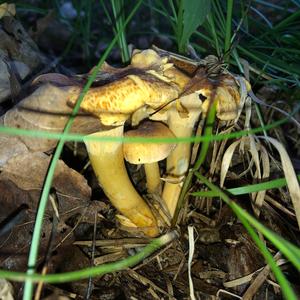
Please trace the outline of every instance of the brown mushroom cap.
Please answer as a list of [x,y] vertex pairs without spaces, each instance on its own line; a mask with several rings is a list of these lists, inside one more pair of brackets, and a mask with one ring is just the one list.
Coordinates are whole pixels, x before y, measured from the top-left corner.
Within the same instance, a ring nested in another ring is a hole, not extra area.
[[[176,144],[170,143],[124,143],[123,148],[124,156],[127,161],[133,164],[144,164],[156,162],[165,159],[176,146]],[[165,125],[159,122],[144,121],[137,129],[128,131],[123,135],[126,137],[136,137],[159,138],[175,138],[175,136],[169,128]]]

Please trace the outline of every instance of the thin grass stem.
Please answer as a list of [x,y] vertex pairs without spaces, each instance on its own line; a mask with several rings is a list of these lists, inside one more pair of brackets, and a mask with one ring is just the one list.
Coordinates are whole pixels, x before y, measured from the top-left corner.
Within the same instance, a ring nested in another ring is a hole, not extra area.
[[229,52],[231,45],[231,40],[232,22],[232,18],[233,4],[233,0],[227,0],[226,20],[225,38],[224,47],[224,60],[228,62],[229,60],[229,56],[230,56]]
[[[56,165],[58,161],[64,145],[65,141],[64,135],[68,133],[74,121],[74,119],[79,110],[81,101],[95,79],[98,71],[110,52],[117,41],[121,30],[114,38],[99,61],[97,65],[94,69],[77,102],[73,110],[72,115],[69,119],[66,125],[62,136],[58,144],[51,161],[44,184],[36,217],[33,234],[29,255],[28,262],[28,267],[27,274],[34,274],[37,260],[41,234],[44,216],[47,204]],[[29,300],[32,298],[33,290],[33,285],[32,281],[27,280],[25,283],[23,299],[25,300]],[[139,0],[124,23],[124,26],[126,26],[137,10],[141,4],[143,0]]]

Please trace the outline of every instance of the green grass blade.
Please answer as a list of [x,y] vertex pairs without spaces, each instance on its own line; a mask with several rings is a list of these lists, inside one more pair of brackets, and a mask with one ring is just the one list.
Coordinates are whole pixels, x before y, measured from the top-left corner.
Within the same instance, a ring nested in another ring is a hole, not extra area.
[[169,1],[169,7],[170,5],[173,16],[174,20],[176,23],[178,22],[177,17],[177,15],[174,3],[173,4],[173,0],[169,0],[168,3]]
[[[286,186],[286,179],[284,178],[278,178],[280,179],[276,179],[269,181],[261,183],[248,185],[235,188],[231,188],[226,190],[226,192],[227,192],[234,196],[241,195],[267,190],[278,188],[280,188]],[[217,192],[213,191],[197,191],[199,192],[194,192],[190,194],[194,196],[207,197],[218,197],[220,196]],[[300,181],[300,174],[296,175]]]
[[130,56],[128,46],[126,39],[126,35],[124,23],[125,19],[124,14],[124,1],[122,0],[111,0],[111,4],[114,17],[115,21],[115,27],[116,32],[122,32],[119,34],[118,41],[119,47],[121,51],[122,62],[125,63],[129,62],[130,58]]
[[178,20],[178,25],[181,30],[179,31],[180,35],[179,37],[178,44],[179,52],[183,53],[186,52],[188,43],[191,36],[204,21],[210,10],[211,4],[211,0],[180,0],[180,4]]
[[233,4],[233,0],[227,0],[226,20],[225,39],[224,47],[225,61],[227,61],[229,60],[229,52],[231,45],[231,36],[232,18]]
[[286,18],[273,27],[274,32],[275,31],[278,31],[286,28],[286,27],[291,25],[294,21],[298,21],[300,16],[300,10],[296,10],[296,11]]
[[222,35],[223,33],[224,35],[226,26],[226,21],[224,13],[222,7],[221,1],[212,1],[213,6],[212,4],[213,15],[216,15],[216,22],[218,22],[219,26],[219,31],[220,29]]
[[183,1],[181,0],[179,2],[178,12],[177,15],[176,34],[176,38],[178,47],[178,51],[181,53],[184,53],[186,49],[184,49],[184,46],[180,44],[182,43],[183,28],[184,24],[183,23],[183,12],[184,14],[183,7]]
[[221,55],[221,50],[218,39],[217,32],[214,20],[214,16],[213,18],[212,13],[209,13],[207,19],[209,26],[210,32],[211,30],[211,36],[213,37],[214,43],[214,47],[219,58]]
[[[33,274],[35,270],[42,228],[44,215],[47,204],[56,165],[62,151],[65,140],[64,135],[68,133],[74,121],[74,119],[79,109],[80,105],[85,93],[87,92],[95,78],[100,67],[103,63],[117,41],[119,35],[116,35],[106,50],[102,57],[99,61],[83,90],[73,110],[72,116],[69,119],[65,127],[63,134],[53,155],[45,181],[41,196],[36,218],[32,240],[30,250],[28,262],[28,274]],[[32,298],[33,290],[33,285],[31,281],[26,281],[24,291],[23,300],[29,300]],[[135,6],[125,22],[123,23],[125,27],[129,21],[142,3],[142,0],[139,0]]]
[[270,130],[282,125],[290,121],[288,117],[274,122],[263,127],[259,127],[225,134],[225,133],[220,134],[216,135],[206,135],[190,137],[168,138],[152,138],[140,137],[136,138],[130,137],[87,137],[82,134],[58,133],[50,132],[39,130],[38,131],[34,130],[23,129],[10,127],[0,126],[0,133],[11,135],[27,136],[36,138],[55,139],[59,139],[64,138],[65,141],[72,141],[83,142],[85,138],[85,140],[112,142],[135,143],[139,142],[148,143],[159,143],[163,141],[165,143],[184,143],[189,142],[220,141],[226,139],[231,139],[238,138],[252,134],[258,133]]
[[213,191],[218,193],[223,201],[228,205],[229,205],[241,221],[256,244],[265,258],[267,262],[270,266],[278,282],[282,288],[282,291],[285,298],[288,299],[296,300],[297,298],[288,281],[283,274],[280,268],[276,264],[271,254],[263,242],[259,238],[255,231],[253,230],[252,226],[262,233],[269,240],[296,266],[299,271],[300,269],[300,249],[293,245],[291,248],[291,244],[270,230],[260,223],[253,217],[234,202],[219,188],[213,184],[207,179],[199,173],[197,173],[197,177]]
[[63,283],[73,281],[84,279],[91,277],[99,276],[103,275],[107,273],[119,271],[131,267],[135,265],[150,255],[161,247],[167,244],[173,240],[177,235],[175,231],[172,231],[160,237],[155,239],[136,254],[120,261],[104,264],[98,266],[87,268],[80,270],[62,273],[45,275],[39,274],[31,274],[4,270],[0,270],[0,277],[8,279],[8,280],[21,281],[21,282],[27,280],[31,282]]

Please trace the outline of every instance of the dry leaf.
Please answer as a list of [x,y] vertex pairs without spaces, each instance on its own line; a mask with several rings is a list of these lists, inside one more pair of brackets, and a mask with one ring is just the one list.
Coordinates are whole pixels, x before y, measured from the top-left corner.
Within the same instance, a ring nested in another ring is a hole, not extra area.
[[16,13],[15,4],[9,4],[5,2],[5,3],[0,4],[0,19],[6,16],[15,16]]
[[13,298],[14,293],[13,288],[11,284],[11,283],[4,279],[0,279],[0,299],[7,300],[14,300],[14,296]]
[[[36,190],[42,188],[48,168],[50,157],[42,153],[34,152],[36,153],[29,153],[16,156],[9,160],[3,168],[0,178],[8,179],[12,181],[20,188],[24,190]],[[71,168],[67,167],[63,161],[58,161],[53,182],[53,186],[64,194],[74,198],[78,199],[79,195],[84,198],[90,198],[90,189],[84,177]]]
[[40,52],[38,48],[34,42],[18,20],[10,17],[4,17],[2,25],[3,29],[0,29],[0,49],[12,60],[18,61],[22,62],[28,66],[31,71],[43,63],[46,63],[46,59]]
[[[0,55],[0,103],[6,99],[10,94],[10,79],[9,81],[10,76],[9,71],[7,65],[4,61]],[[0,49],[0,53],[1,55],[1,51]]]
[[[19,79],[23,79],[41,64],[46,62],[46,60],[37,47],[31,38],[18,21],[11,17],[6,16],[1,20],[0,37],[0,102],[4,100],[11,95],[16,96],[20,90],[20,84]],[[7,9],[11,11],[13,4],[7,4],[5,3],[0,6],[0,19],[4,8],[7,14]]]
[[260,137],[258,138],[264,139],[269,142],[276,148],[279,153],[285,178],[286,178],[287,183],[287,187],[289,191],[293,206],[295,211],[296,217],[298,224],[299,229],[300,227],[300,188],[298,180],[292,163],[288,154],[283,145],[276,140],[276,139],[269,137],[258,136]]
[[[1,225],[6,224],[9,217],[22,208],[22,213],[18,219],[13,219],[15,223],[6,231],[2,228],[0,236],[0,266],[8,269],[19,270],[23,270],[26,266],[28,249],[30,245],[36,212],[39,202],[41,191],[50,161],[50,157],[42,153],[29,153],[16,156],[8,161],[0,175],[0,201],[1,205],[0,218]],[[86,209],[90,204],[91,190],[84,177],[69,167],[63,161],[58,161],[53,180],[53,186],[56,190],[60,220],[57,229],[58,230],[55,245],[70,232],[71,228],[65,224],[66,220],[75,214],[81,214],[85,211],[90,220],[94,221],[94,214],[98,207],[94,207],[91,211]],[[52,226],[53,209],[49,200],[44,220],[43,235],[41,242],[41,255],[47,248]],[[65,243],[69,243],[73,241],[73,235],[71,234]]]
[[[220,176],[220,186],[223,188],[226,177],[229,168],[232,161],[233,155],[238,145],[240,145],[240,150],[243,154],[247,150],[251,155],[251,160],[249,161],[249,165],[247,169],[239,175],[240,177],[244,175],[249,172],[254,164],[256,168],[255,173],[252,175],[253,179],[257,179],[260,181],[269,177],[270,175],[270,165],[269,158],[268,154],[266,150],[260,143],[255,141],[253,136],[247,136],[249,137],[244,137],[236,141],[229,146],[225,152],[223,156],[221,167]],[[261,208],[263,204],[266,190],[251,194],[253,209],[256,215],[259,216]],[[263,168],[261,172],[261,162]]]
[[18,139],[17,137],[1,135],[0,138],[0,169],[4,166],[9,159],[19,154],[28,152],[28,149],[23,142]]
[[[262,163],[263,171],[261,179],[268,179],[270,175],[270,162],[268,153],[266,149],[266,148],[261,145],[259,146],[260,152],[260,158]],[[257,192],[257,193],[254,200],[255,206],[253,207],[255,212],[258,217],[260,213],[260,209],[263,205],[264,199],[266,194],[266,190],[265,190]]]
[[228,147],[223,156],[222,163],[221,162],[220,180],[220,187],[223,187],[226,177],[228,171],[232,160],[232,158],[237,146],[241,143],[241,140],[237,140]]

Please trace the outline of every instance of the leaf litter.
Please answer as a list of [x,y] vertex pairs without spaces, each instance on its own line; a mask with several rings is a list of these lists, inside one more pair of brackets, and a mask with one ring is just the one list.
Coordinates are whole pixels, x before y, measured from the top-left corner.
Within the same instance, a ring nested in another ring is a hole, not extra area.
[[[92,299],[116,299],[121,296],[130,299],[181,299],[189,295],[193,298],[213,299],[224,293],[236,298],[261,299],[267,290],[276,300],[280,296],[269,269],[247,232],[228,208],[217,200],[192,198],[186,205],[183,222],[180,229],[181,238],[148,258],[132,269],[93,279]],[[76,171],[76,162],[69,166],[61,159],[57,165],[53,183],[58,203],[49,202],[45,216],[39,263],[43,268],[43,256],[47,253],[52,230],[56,230],[50,259],[47,263],[47,273],[60,272],[78,269],[89,266],[93,255],[95,265],[121,259],[133,254],[151,240],[143,237],[135,237],[135,233],[123,231],[116,223],[115,209],[111,206],[99,188],[91,190],[89,184],[95,179],[90,167],[84,172],[85,178]],[[0,214],[0,240],[1,268],[26,271],[27,258],[38,201],[53,149],[58,141],[20,137],[14,137],[1,134],[0,139],[0,199],[2,207]],[[286,231],[287,220],[278,219],[272,212],[288,210],[279,195],[268,191],[258,192],[242,199],[234,199],[246,209],[253,212],[263,222],[278,224],[272,230],[285,232],[287,239],[293,240],[295,232],[289,224],[295,221],[293,210],[299,225],[300,211],[299,186],[291,161],[283,145],[269,136],[257,137],[250,135],[235,141],[213,142],[210,165],[204,167],[209,178],[224,187],[267,180],[272,176],[273,169],[282,166],[293,206],[288,202],[289,222]],[[72,110],[67,104],[69,81],[64,77],[39,77],[41,86],[16,104],[1,117],[0,124],[20,128],[61,132]],[[12,35],[8,37],[1,33],[5,38],[0,46],[0,76],[0,89],[7,91],[3,100],[15,98],[21,91],[21,84],[23,79],[34,71],[37,66],[47,61],[18,22],[6,19],[5,25]],[[241,106],[234,122],[219,122],[217,132],[235,131],[241,128],[250,128],[253,113],[250,98],[246,96],[246,83],[240,77],[236,77],[241,93]],[[72,131],[87,134],[102,129],[98,121],[82,111],[75,121]],[[86,280],[62,286],[43,286],[48,291],[71,297],[70,292],[82,297],[89,286]],[[22,80],[17,82],[12,73],[16,71],[10,67],[16,61],[7,62],[6,49],[14,50],[11,59],[19,61],[17,71]],[[104,71],[99,74],[100,81],[113,80],[121,76],[115,72]],[[281,163],[275,163],[269,152],[269,143],[278,150]],[[18,38],[27,43],[21,53],[16,44],[17,28],[21,28]],[[96,236],[93,235],[95,212],[97,212]],[[286,262],[276,254],[277,263],[283,266]],[[138,177],[143,177],[143,169],[138,169],[130,173],[139,173]],[[16,296],[20,290],[20,285],[14,285]],[[58,219],[58,223],[54,229],[54,214]],[[193,189],[201,189],[194,181]],[[93,236],[95,248],[91,254]],[[74,155],[73,160],[82,159]],[[203,129],[200,124],[198,134]],[[194,146],[194,154],[199,149]],[[9,284],[4,282],[7,291]],[[38,58],[32,62],[33,55]]]

